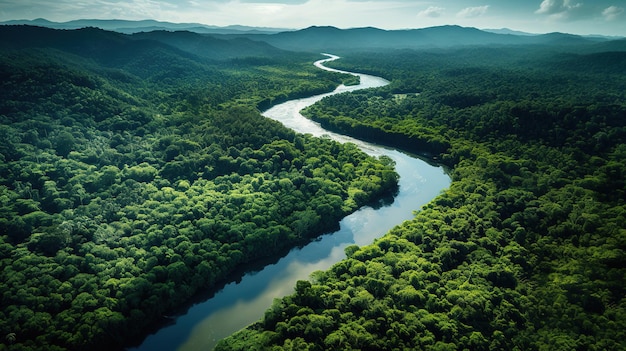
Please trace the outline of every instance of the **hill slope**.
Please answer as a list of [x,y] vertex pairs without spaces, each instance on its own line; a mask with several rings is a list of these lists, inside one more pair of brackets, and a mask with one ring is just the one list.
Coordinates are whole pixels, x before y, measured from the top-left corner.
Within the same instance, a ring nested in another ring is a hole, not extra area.
[[32,47],[44,47],[57,49],[94,59],[102,63],[109,59],[122,57],[125,53],[132,52],[139,55],[149,55],[151,50],[166,50],[187,58],[198,57],[224,61],[234,58],[253,57],[276,57],[284,55],[283,51],[264,43],[257,42],[242,38],[235,39],[223,38],[219,39],[211,36],[185,31],[174,32],[158,31],[128,35],[91,27],[74,30],[59,30],[42,27],[30,26],[0,26],[0,46],[5,49],[22,49]]

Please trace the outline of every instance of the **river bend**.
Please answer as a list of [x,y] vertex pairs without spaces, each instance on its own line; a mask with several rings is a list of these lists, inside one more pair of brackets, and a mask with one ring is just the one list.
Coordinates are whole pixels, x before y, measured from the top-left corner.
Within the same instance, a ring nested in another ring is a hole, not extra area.
[[325,67],[323,63],[340,58],[333,55],[325,54],[328,58],[314,62],[315,66],[327,70],[360,76],[360,85],[340,86],[332,92],[301,99],[291,100],[275,106],[263,113],[265,117],[279,121],[296,132],[328,137],[343,143],[352,142],[368,154],[375,156],[387,155],[396,162],[396,172],[400,175],[399,192],[391,204],[378,208],[364,207],[342,220],[338,231],[324,235],[304,247],[291,250],[287,255],[257,271],[247,273],[238,281],[229,283],[208,300],[191,306],[186,313],[176,317],[173,323],[148,336],[139,347],[130,349],[136,351],[171,350],[188,351],[212,350],[219,340],[262,318],[266,309],[270,307],[274,299],[293,293],[296,281],[306,279],[316,270],[326,270],[335,263],[345,258],[344,248],[354,243],[360,246],[369,244],[395,226],[413,217],[413,212],[430,201],[449,186],[451,180],[442,167],[436,167],[420,159],[397,150],[361,141],[350,137],[327,131],[317,123],[303,117],[299,111],[330,95],[362,89],[381,87],[389,83],[385,79],[369,75],[341,71]]

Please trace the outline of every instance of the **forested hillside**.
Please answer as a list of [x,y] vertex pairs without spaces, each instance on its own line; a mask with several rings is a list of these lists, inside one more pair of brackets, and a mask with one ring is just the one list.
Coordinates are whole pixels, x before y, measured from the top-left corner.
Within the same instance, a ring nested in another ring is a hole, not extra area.
[[[370,158],[353,146],[296,134],[259,114],[258,109],[288,98],[332,90],[344,76],[320,71],[310,64],[318,56],[290,54],[255,42],[213,40],[190,33],[181,33],[180,41],[172,41],[175,34],[158,33],[133,37],[92,28],[68,31],[19,26],[0,28],[0,306],[0,350],[109,350],[122,348],[199,291],[205,291],[230,277],[234,270],[263,257],[279,255],[337,225],[339,219],[369,201],[396,190],[397,178],[390,161]],[[193,53],[192,39],[200,42],[211,55]]]
[[440,161],[453,167],[453,182],[449,190],[416,213],[415,219],[399,226],[370,246],[347,248],[347,259],[297,285],[293,295],[277,300],[261,321],[219,343],[218,350],[384,350],[622,350],[626,348],[626,163],[626,51],[605,52],[592,44],[568,53],[543,46],[475,48],[354,54],[332,64],[340,68],[370,72],[392,80],[386,88],[329,97],[304,111],[306,115],[329,128],[363,138],[390,143],[415,152],[427,152]]

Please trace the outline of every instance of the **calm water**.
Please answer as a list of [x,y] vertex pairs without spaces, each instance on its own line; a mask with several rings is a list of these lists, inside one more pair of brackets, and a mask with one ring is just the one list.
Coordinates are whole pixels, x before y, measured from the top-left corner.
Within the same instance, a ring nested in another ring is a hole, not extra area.
[[[416,157],[391,149],[364,142],[324,130],[318,124],[303,117],[299,111],[329,95],[360,89],[379,87],[389,83],[383,78],[360,74],[361,84],[357,86],[340,86],[334,92],[303,99],[292,100],[276,106],[266,111],[263,116],[277,120],[298,132],[329,137],[342,142],[353,142],[369,154],[374,156],[387,155],[396,162],[396,170],[400,176],[399,193],[391,204],[378,208],[365,207],[341,220],[339,231],[325,235],[300,249],[294,249],[275,263],[267,265],[259,271],[247,273],[239,281],[228,284],[208,300],[194,305],[183,315],[177,316],[174,323],[161,329],[155,334],[149,335],[139,347],[130,350],[143,351],[162,350],[203,351],[212,350],[219,340],[262,318],[266,309],[270,307],[274,299],[293,293],[296,281],[306,279],[316,270],[325,270],[345,257],[344,248],[350,244],[367,245],[383,235],[393,227],[413,217],[413,212],[428,202],[449,186],[450,179],[441,167],[431,165]],[[318,61],[314,64],[323,69],[334,70],[323,67],[323,62],[339,58],[329,54],[327,59]]]

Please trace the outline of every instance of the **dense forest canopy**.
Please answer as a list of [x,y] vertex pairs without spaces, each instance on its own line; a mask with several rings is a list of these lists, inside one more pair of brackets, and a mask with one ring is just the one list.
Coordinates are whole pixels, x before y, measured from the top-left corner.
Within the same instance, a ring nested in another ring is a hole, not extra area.
[[274,257],[336,226],[339,219],[363,205],[397,189],[397,177],[390,160],[370,158],[354,146],[297,134],[261,116],[258,110],[289,98],[329,91],[342,82],[344,75],[320,71],[309,64],[320,55],[290,53],[241,39],[229,41],[187,33],[145,33],[133,37],[92,28],[68,31],[22,26],[0,28],[0,271],[1,279],[0,316],[1,350],[108,350],[122,348],[199,291],[205,291],[230,278],[234,270],[263,257]]
[[[557,33],[523,39],[449,26],[420,31],[384,32],[371,28],[343,31],[325,26],[276,35],[201,35],[196,33],[159,31],[129,35],[95,29],[59,30],[25,26],[0,26],[0,265],[1,271],[0,350],[119,349],[199,291],[204,291],[227,279],[234,270],[263,257],[276,256],[335,226],[340,218],[364,204],[396,189],[397,177],[390,160],[369,158],[355,147],[292,132],[260,115],[259,111],[281,101],[327,91],[353,78],[318,70],[309,63],[320,55],[290,52],[277,48],[303,50],[334,47],[347,57],[334,63],[336,67],[383,76],[392,82],[386,87],[329,97],[304,112],[330,129],[427,155],[453,168],[451,188],[372,245],[346,248],[347,259],[305,281],[297,282],[293,295],[277,300],[261,321],[221,342],[219,350],[289,349],[566,350],[621,350],[626,348],[626,182],[626,41],[576,37]],[[361,50],[367,46],[403,47],[396,50]]]
[[336,131],[425,153],[453,167],[451,188],[415,214],[415,219],[399,226],[370,246],[346,248],[348,259],[297,284],[293,295],[275,301],[262,320],[219,343],[218,350],[381,350],[622,350],[626,348],[626,163],[626,50],[603,50],[614,45],[592,43],[574,48],[533,45],[351,53],[331,64],[338,68],[368,72],[392,80],[388,87],[328,97],[304,111],[305,115]]

